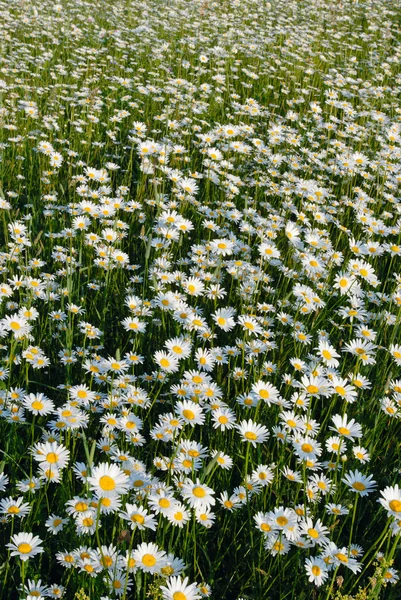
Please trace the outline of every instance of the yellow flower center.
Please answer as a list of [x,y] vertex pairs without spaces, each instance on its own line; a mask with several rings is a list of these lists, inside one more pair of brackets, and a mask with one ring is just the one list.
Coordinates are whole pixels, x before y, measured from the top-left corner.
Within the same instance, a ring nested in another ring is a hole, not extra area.
[[313,539],[317,539],[319,536],[319,534],[316,529],[312,528],[309,528],[308,531],[309,536],[313,538]]
[[18,551],[22,554],[28,554],[32,551],[32,547],[30,544],[26,543],[20,543],[18,547]]
[[108,567],[112,566],[113,562],[112,558],[109,556],[103,556],[102,561],[103,566],[108,568]]
[[338,560],[344,563],[348,563],[348,557],[342,553],[339,553],[335,554],[335,556]]
[[189,420],[193,420],[195,417],[195,413],[192,411],[188,409],[184,409],[183,414],[184,417]]
[[110,491],[114,490],[116,486],[115,481],[109,476],[105,475],[100,478],[99,483],[100,486],[102,490],[106,491]]
[[143,516],[140,514],[135,514],[131,516],[131,521],[139,524],[143,524],[145,520]]
[[53,464],[57,462],[58,458],[56,453],[52,452],[51,452],[46,455],[46,460],[49,464]]
[[389,504],[390,509],[395,512],[401,512],[401,501],[396,499],[390,501]]
[[35,410],[42,410],[44,406],[45,405],[41,402],[37,400],[36,400],[32,403],[31,407]]
[[88,572],[90,573],[94,571],[94,567],[92,565],[88,564],[84,566],[84,569]]
[[202,487],[198,486],[193,489],[193,494],[198,498],[203,498],[206,496],[206,492],[205,491]]
[[153,567],[156,563],[156,559],[153,555],[149,554],[145,554],[142,559],[142,563],[146,566],[149,567]]

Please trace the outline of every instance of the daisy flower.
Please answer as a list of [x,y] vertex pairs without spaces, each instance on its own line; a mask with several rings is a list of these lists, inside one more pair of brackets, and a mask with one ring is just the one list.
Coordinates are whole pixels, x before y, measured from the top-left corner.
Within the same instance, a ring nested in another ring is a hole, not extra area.
[[233,464],[233,459],[229,456],[220,451],[213,450],[211,453],[212,458],[215,458],[217,455],[217,463],[221,468],[225,470],[229,470],[232,468]]
[[197,363],[197,367],[206,371],[209,372],[213,371],[216,362],[213,354],[210,350],[198,348],[195,353],[195,359]]
[[172,338],[168,340],[164,344],[168,351],[179,359],[188,358],[191,353],[191,349],[192,345],[190,340],[184,338],[178,337],[176,338]]
[[354,456],[363,464],[370,461],[370,456],[367,450],[364,448],[360,446],[354,446],[352,449]]
[[41,468],[45,469],[49,466],[50,468],[61,469],[65,467],[68,463],[70,454],[70,451],[61,444],[54,442],[46,442],[44,443],[37,443],[33,448],[33,455],[35,460],[40,463]]
[[242,442],[250,442],[255,448],[257,443],[264,443],[268,439],[269,435],[268,429],[264,426],[256,423],[251,420],[243,420],[236,427],[242,437]]
[[235,244],[231,240],[227,239],[214,239],[210,244],[211,252],[212,252],[218,255],[223,256],[232,255]]
[[[89,510],[86,512],[78,515],[75,519],[76,530],[78,535],[91,535],[95,533],[96,529],[96,516],[94,510]],[[102,523],[98,522],[98,527],[100,527]]]
[[321,396],[325,397],[330,396],[332,392],[330,384],[325,378],[317,376],[311,375],[304,375],[301,379],[301,384],[298,385],[307,394],[311,396]]
[[68,519],[60,517],[61,516],[56,515],[52,514],[54,515],[50,515],[48,519],[46,520],[45,525],[49,532],[50,532],[54,535],[55,535],[60,531],[63,529],[64,525],[68,523]]
[[286,538],[281,535],[272,535],[267,538],[264,547],[269,551],[272,556],[283,555],[287,554],[290,549],[290,542]]
[[357,470],[349,472],[342,480],[351,490],[357,493],[362,496],[365,496],[374,491],[376,487],[377,487],[372,475],[365,476]]
[[305,568],[309,581],[315,583],[316,587],[322,585],[328,577],[328,571],[327,566],[323,559],[317,557],[311,559],[307,558],[305,561]]
[[132,530],[138,529],[143,530],[147,528],[152,529],[154,532],[156,529],[156,521],[152,514],[148,514],[148,511],[142,507],[135,504],[131,504],[127,503],[124,511],[120,512],[120,517],[130,522],[130,526]]
[[157,351],[154,356],[155,361],[162,371],[167,373],[171,373],[177,371],[179,367],[179,361],[176,355],[170,352],[161,351]]
[[323,525],[319,518],[314,524],[311,518],[307,517],[306,519],[301,522],[300,526],[301,534],[305,534],[313,544],[321,545],[325,545],[329,540],[328,536],[329,532],[329,529]]
[[27,600],[30,600],[34,598],[43,598],[49,595],[49,591],[47,586],[43,585],[40,579],[36,582],[29,579],[26,586],[24,586],[23,591],[24,594],[27,594]]
[[218,327],[224,331],[230,331],[236,325],[234,317],[236,312],[233,308],[229,307],[230,308],[226,308],[218,309],[212,316],[212,317]]
[[255,395],[259,399],[263,400],[265,402],[269,405],[276,402],[280,398],[280,394],[277,388],[269,383],[266,383],[261,380],[253,384],[251,389],[251,393]]
[[11,497],[0,500],[0,512],[8,517],[14,517],[23,518],[30,513],[31,508],[28,503],[23,503],[23,495],[15,500]]
[[166,516],[169,521],[172,525],[177,526],[181,528],[190,520],[191,516],[190,514],[184,505],[178,502],[171,510],[167,512]]
[[380,492],[382,497],[377,501],[388,511],[388,516],[392,516],[399,519],[401,518],[401,490],[397,483],[395,486],[388,486]]
[[262,334],[263,330],[259,323],[254,317],[250,316],[241,315],[238,319],[238,324],[242,326],[245,332],[256,335]]
[[103,579],[110,591],[112,593],[119,597],[123,595],[126,591],[128,595],[128,593],[132,587],[132,583],[129,579],[127,580],[125,572],[117,568],[108,573]]
[[215,504],[215,499],[213,496],[215,493],[213,489],[202,483],[197,479],[195,483],[190,480],[186,480],[186,481],[182,487],[181,492],[182,497],[188,502],[191,507],[196,509],[202,507],[209,508]]
[[44,415],[51,414],[54,410],[54,403],[50,400],[43,394],[40,393],[36,394],[32,393],[26,396],[25,396],[22,403],[24,407],[34,414],[37,415]]
[[197,583],[188,584],[188,577],[183,578],[173,576],[168,579],[167,586],[160,586],[163,596],[163,600],[198,600],[202,597],[199,592],[199,588]]
[[267,514],[273,529],[283,531],[289,531],[293,529],[297,524],[297,517],[296,513],[292,509],[281,507],[273,508],[275,509]]
[[7,475],[3,473],[0,473],[0,490],[1,492],[5,490],[9,482],[9,479]]
[[11,542],[6,545],[11,551],[11,556],[18,556],[23,562],[34,556],[43,552],[45,550],[40,545],[43,541],[37,536],[35,536],[31,533],[19,533],[11,537]]
[[314,439],[309,437],[305,437],[293,442],[295,450],[299,457],[303,460],[309,460],[314,461],[317,457],[321,455],[321,445],[314,440]]
[[26,318],[21,316],[17,313],[10,316],[6,316],[1,322],[2,326],[7,330],[13,333],[15,339],[19,339],[29,334],[31,330],[31,326]]
[[399,581],[399,576],[396,570],[392,568],[387,568],[385,572],[383,574],[383,578],[385,583],[395,583]]
[[199,506],[201,507],[195,509],[195,515],[197,523],[207,528],[211,528],[213,524],[215,519],[215,514],[211,512],[211,510],[210,509],[203,506]]
[[328,514],[332,514],[337,516],[346,515],[349,513],[349,510],[345,507],[339,504],[330,503],[325,506],[325,509]]
[[168,553],[166,559],[166,565],[160,569],[163,576],[171,577],[172,575],[176,576],[181,574],[185,570],[186,566],[184,562],[179,558],[175,557],[172,553]]
[[354,419],[348,420],[347,414],[342,415],[335,415],[332,419],[335,427],[330,427],[331,430],[336,432],[340,435],[346,438],[351,440],[362,437],[362,428]]
[[349,403],[352,403],[356,400],[358,393],[348,382],[347,380],[335,375],[331,375],[330,378],[331,382],[334,392]]
[[191,296],[201,296],[205,290],[205,286],[203,282],[199,279],[195,277],[186,279],[182,283],[183,289]]
[[228,430],[234,427],[236,422],[236,418],[235,414],[231,409],[227,408],[220,408],[213,411],[212,415],[213,427],[222,431]]
[[254,520],[256,524],[256,528],[258,529],[265,535],[269,534],[272,530],[272,523],[268,513],[259,512],[255,515],[254,516]]
[[91,490],[99,497],[112,497],[118,495],[125,494],[128,490],[129,478],[117,465],[113,464],[102,463],[98,466],[93,468],[91,476],[88,477],[88,482]]
[[323,558],[328,558],[333,560],[335,566],[339,566],[343,565],[350,569],[354,573],[358,573],[361,569],[361,564],[353,558],[349,556],[348,548],[344,547],[340,548],[335,545],[337,544],[330,542],[325,548],[323,554]]
[[319,344],[317,349],[322,359],[327,366],[334,367],[338,367],[339,363],[338,359],[340,356],[336,351],[332,345],[327,342],[322,340]]
[[253,481],[258,482],[262,486],[268,486],[273,481],[274,477],[274,473],[271,468],[266,465],[259,465],[252,473],[251,477]]
[[188,424],[194,426],[197,424],[201,425],[204,423],[205,417],[200,406],[194,402],[187,400],[177,402],[176,407],[175,407],[179,417],[180,417]]
[[166,553],[160,550],[156,544],[142,542],[133,553],[133,557],[136,562],[138,567],[145,572],[154,574],[156,573],[160,573],[161,569],[166,563]]

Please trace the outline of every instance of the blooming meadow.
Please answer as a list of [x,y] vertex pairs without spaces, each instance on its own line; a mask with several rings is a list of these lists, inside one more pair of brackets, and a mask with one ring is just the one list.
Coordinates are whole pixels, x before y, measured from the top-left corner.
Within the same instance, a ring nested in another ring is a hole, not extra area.
[[387,0],[215,0],[69,0],[59,4],[46,0],[0,1],[0,596],[2,600],[64,599],[246,600],[400,599],[401,477],[401,64],[400,3]]

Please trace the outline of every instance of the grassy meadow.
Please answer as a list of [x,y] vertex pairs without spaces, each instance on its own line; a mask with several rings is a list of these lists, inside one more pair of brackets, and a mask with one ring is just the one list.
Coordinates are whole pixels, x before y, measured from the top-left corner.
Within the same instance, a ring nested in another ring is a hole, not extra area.
[[200,600],[398,600],[401,596],[401,190],[401,3],[389,0],[62,0],[0,0],[0,600]]

